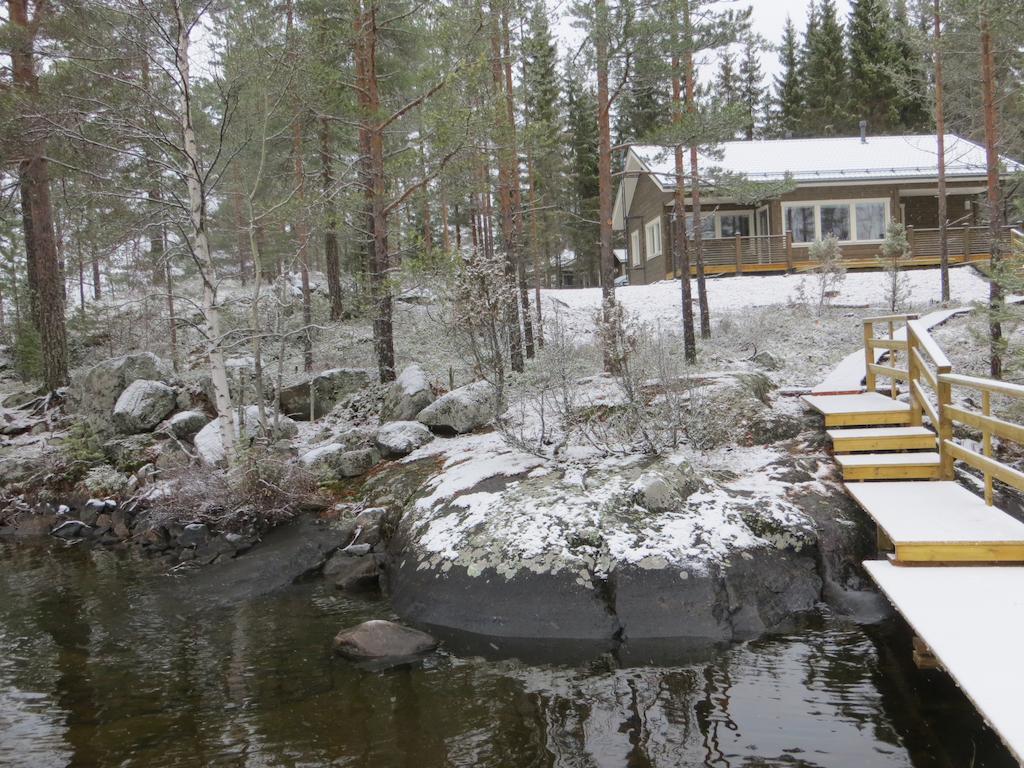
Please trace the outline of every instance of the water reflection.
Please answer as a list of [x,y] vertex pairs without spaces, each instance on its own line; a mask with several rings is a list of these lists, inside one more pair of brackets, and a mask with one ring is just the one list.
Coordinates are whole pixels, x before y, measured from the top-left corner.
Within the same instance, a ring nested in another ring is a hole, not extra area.
[[339,627],[388,613],[386,603],[343,599],[323,585],[309,584],[229,610],[206,610],[149,563],[100,551],[37,549],[0,545],[0,766],[544,766],[602,768],[606,766],[961,766],[1006,766],[1014,764],[960,694],[939,673],[921,673],[908,666],[907,640],[896,625],[870,631],[829,622],[789,636],[730,648],[707,661],[671,667],[551,666],[438,654],[419,664],[372,673],[331,657],[329,640]]

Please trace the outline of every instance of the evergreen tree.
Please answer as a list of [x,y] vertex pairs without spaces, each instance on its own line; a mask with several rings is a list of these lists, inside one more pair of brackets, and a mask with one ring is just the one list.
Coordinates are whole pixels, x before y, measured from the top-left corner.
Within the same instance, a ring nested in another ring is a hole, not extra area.
[[901,126],[897,103],[898,92],[895,81],[897,51],[894,37],[894,25],[887,0],[854,0],[849,23],[849,65],[851,81],[850,109],[854,120],[866,119],[873,133],[889,133]]
[[[894,80],[896,91],[895,105],[899,127],[906,132],[917,132],[930,129],[933,124],[928,74],[930,53],[927,35],[910,20],[905,0],[896,0],[893,9],[893,42],[895,53],[893,62]],[[927,15],[922,15],[922,19],[927,21]]]
[[852,120],[849,111],[850,80],[844,46],[844,32],[842,23],[838,19],[834,0],[822,0],[820,6],[811,6],[804,46],[803,79],[806,106],[802,123],[802,132],[806,135],[843,134],[851,129]]
[[744,135],[747,140],[752,140],[763,126],[759,124],[764,115],[766,123],[767,112],[766,105],[770,103],[763,81],[764,77],[760,62],[760,55],[764,47],[760,38],[748,33],[742,39],[743,52],[739,67],[739,100],[743,107],[745,120]]
[[771,116],[772,132],[776,135],[784,137],[798,132],[802,124],[804,104],[801,68],[796,29],[791,18],[787,17],[780,53],[781,74],[774,77],[774,102]]
[[586,73],[569,62],[566,67],[565,90],[565,108],[568,133],[567,160],[571,190],[571,223],[568,228],[571,245],[576,254],[579,269],[585,265],[590,278],[596,281],[598,270],[598,228],[596,223],[598,214],[598,166],[597,162],[598,132],[595,116],[597,108],[596,95],[586,79]]
[[631,38],[632,52],[632,62],[631,73],[621,98],[615,127],[618,143],[646,140],[663,118],[667,105],[666,95],[669,89],[662,56],[655,46],[655,40],[652,34],[653,19],[648,18],[641,20],[633,26]]
[[723,104],[731,104],[739,101],[735,63],[735,55],[726,47],[720,54],[718,69],[714,82],[714,87],[719,101]]

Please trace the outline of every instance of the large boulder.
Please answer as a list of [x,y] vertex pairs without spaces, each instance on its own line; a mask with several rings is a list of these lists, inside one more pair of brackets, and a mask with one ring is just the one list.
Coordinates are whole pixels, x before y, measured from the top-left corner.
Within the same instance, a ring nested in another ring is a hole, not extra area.
[[[220,420],[214,419],[204,426],[195,436],[193,441],[197,452],[203,463],[212,466],[220,465],[225,461]],[[267,409],[268,427],[277,439],[289,439],[297,434],[297,425],[288,417],[275,414],[272,410]],[[258,406],[253,405],[244,408],[244,431],[246,435],[258,434],[260,427]],[[241,430],[237,412],[233,419],[234,429],[236,438],[240,437]]]
[[185,440],[190,439],[202,429],[209,421],[208,417],[202,411],[192,410],[178,412],[168,420],[168,427],[170,431],[175,437]]
[[152,380],[138,379],[129,384],[117,399],[113,409],[113,421],[116,428],[124,434],[135,434],[152,430],[170,413],[174,410],[176,403],[176,391],[162,382]]
[[344,398],[369,386],[372,380],[370,372],[364,369],[339,368],[322,372],[305,378],[283,389],[280,394],[280,403],[283,414],[298,420],[310,420],[311,409],[313,419],[319,419],[331,411],[334,406]]
[[373,448],[361,448],[350,450],[345,444],[335,442],[320,446],[305,453],[299,459],[300,463],[326,477],[333,478],[348,478],[357,477],[366,473],[379,461],[379,456]]
[[74,389],[76,398],[80,406],[87,411],[105,415],[109,415],[119,397],[128,385],[139,379],[169,383],[174,380],[174,373],[171,364],[149,351],[106,360],[95,365],[80,376]]
[[391,384],[386,392],[381,414],[381,421],[411,421],[425,408],[435,400],[434,395],[426,374],[419,364],[411,364],[404,369],[395,381]]
[[403,457],[434,439],[433,433],[424,425],[417,421],[394,421],[382,425],[375,435],[375,443],[378,449],[385,458],[396,458]]
[[478,381],[451,391],[440,397],[421,411],[416,419],[436,432],[447,434],[458,434],[470,432],[485,425],[494,417],[495,405],[495,391],[493,386],[485,381]]
[[371,620],[338,633],[334,640],[334,648],[337,653],[353,660],[368,660],[372,659],[413,657],[434,650],[438,644],[432,636],[424,632],[385,620]]

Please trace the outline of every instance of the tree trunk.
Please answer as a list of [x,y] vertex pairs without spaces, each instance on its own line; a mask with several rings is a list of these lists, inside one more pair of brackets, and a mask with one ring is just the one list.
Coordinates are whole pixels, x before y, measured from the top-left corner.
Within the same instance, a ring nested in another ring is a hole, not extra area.
[[[44,382],[47,389],[53,391],[67,384],[67,348],[65,322],[65,287],[55,239],[45,139],[36,135],[32,127],[24,126],[22,132],[24,142],[23,157],[18,166],[30,291],[35,301],[33,320],[40,334]],[[8,0],[9,22],[20,31],[11,50],[12,84],[26,101],[34,102],[38,95],[38,81],[35,73],[34,52],[35,33],[41,21],[40,14],[46,13],[44,4],[37,6],[36,17],[29,21],[26,0]]]
[[235,437],[230,393],[223,353],[220,309],[215,289],[216,275],[209,245],[206,224],[206,196],[199,170],[202,166],[192,120],[189,48],[189,31],[192,26],[186,23],[179,0],[174,0],[177,28],[177,41],[175,49],[176,66],[180,79],[180,124],[182,135],[190,215],[192,252],[202,272],[203,286],[203,313],[206,327],[207,351],[224,454],[230,464],[235,458]]
[[995,68],[987,0],[982,3],[980,20],[983,98],[987,176],[987,202],[989,218],[991,267],[989,305],[990,357],[990,371],[993,378],[999,379],[1002,375],[1002,359],[1005,348],[1001,321],[1004,310],[1005,299],[1002,283],[1002,211],[999,173],[998,132],[995,98]]
[[[690,149],[691,191],[693,214],[693,237],[697,279],[701,339],[711,339],[710,317],[706,286],[703,255],[701,206],[700,197],[700,178],[698,162],[698,148],[694,144]],[[691,115],[696,115],[696,74],[692,46],[686,52],[686,87],[687,109]],[[689,1],[684,0],[684,21],[688,45],[692,45],[693,36]]]
[[[609,71],[607,31],[603,22],[594,42],[598,93],[597,114],[599,133],[598,163],[599,201],[599,265],[602,296],[602,317],[605,328],[602,352],[605,372],[616,373],[620,367],[618,347],[617,317],[614,280],[613,225],[610,113]],[[600,19],[607,19],[607,0],[595,0],[595,15]],[[561,282],[561,265],[559,265],[559,282]]]
[[371,238],[368,251],[368,266],[371,298],[374,308],[374,342],[380,378],[383,383],[396,379],[393,334],[393,302],[388,281],[390,270],[386,210],[386,185],[383,130],[380,123],[380,102],[376,64],[377,31],[375,5],[363,12],[360,0],[355,0],[356,16],[356,49],[355,53],[359,104],[361,108],[360,129],[360,145],[364,155],[364,194],[366,198],[366,210]]
[[169,340],[173,370],[179,372],[179,359],[177,345],[177,326],[171,269],[169,261],[164,260],[165,278],[166,300],[168,314]]
[[[673,242],[674,258],[680,269],[682,310],[684,334],[684,356],[687,362],[696,363],[696,347],[693,316],[689,245],[687,239],[685,192],[685,181],[686,175],[682,144],[677,144],[674,149],[675,173],[675,183],[673,225]],[[674,52],[672,62],[673,77],[672,82],[673,123],[680,124],[682,120],[682,88],[679,70],[679,58]]]
[[[305,200],[305,179],[303,163],[303,141],[301,111],[301,104],[296,103],[293,116],[292,145],[296,199],[299,209],[294,225],[298,247],[297,253],[300,273],[302,296],[302,313],[304,329],[303,337],[303,354],[304,370],[308,372],[313,368],[312,335],[312,305],[309,274],[308,248],[309,242],[309,229],[306,221]],[[293,35],[294,15],[294,0],[288,0],[286,8],[286,37],[289,49],[289,58],[294,62],[296,58]]]
[[949,260],[949,252],[947,230],[948,225],[945,156],[945,122],[943,100],[943,91],[944,87],[941,33],[941,19],[940,0],[934,0],[933,31],[934,42],[935,114],[937,149],[938,187],[938,213],[941,279],[941,299],[944,303],[950,301]]
[[[507,285],[505,303],[505,320],[508,336],[511,366],[514,372],[524,371],[523,343],[520,325],[520,310],[516,227],[514,208],[513,186],[518,187],[518,181],[513,178],[515,157],[514,146],[514,123],[509,124],[507,107],[503,110],[495,101],[495,115],[498,132],[497,142],[498,194],[501,234],[505,257],[505,275]],[[491,50],[491,69],[495,100],[502,98],[505,90],[502,60],[501,33],[496,2],[490,2]]]
[[332,200],[333,178],[333,159],[329,124],[326,118],[321,118],[320,150],[322,188],[326,209],[324,237],[326,272],[330,305],[330,320],[339,321],[343,316],[341,273],[337,230],[338,224],[337,212]]

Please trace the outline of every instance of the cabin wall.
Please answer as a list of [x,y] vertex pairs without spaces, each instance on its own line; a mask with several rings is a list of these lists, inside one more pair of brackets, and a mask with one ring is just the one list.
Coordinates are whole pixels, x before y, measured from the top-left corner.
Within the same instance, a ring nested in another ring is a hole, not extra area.
[[[665,206],[672,201],[672,192],[662,192],[648,176],[641,176],[638,181],[636,189],[625,224],[625,246],[627,250],[627,262],[624,273],[629,276],[631,284],[645,284],[665,279],[666,274],[666,265],[671,264],[670,239],[665,211]],[[659,217],[662,234],[662,254],[649,260],[646,256],[646,239],[645,224],[654,217]],[[635,266],[632,250],[632,234],[635,230],[640,232],[640,255]]]

